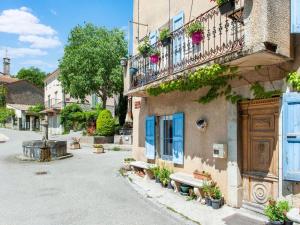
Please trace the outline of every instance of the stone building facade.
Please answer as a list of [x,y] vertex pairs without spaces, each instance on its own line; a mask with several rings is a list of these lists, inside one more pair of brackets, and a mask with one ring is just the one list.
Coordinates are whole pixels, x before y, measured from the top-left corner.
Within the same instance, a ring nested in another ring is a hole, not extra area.
[[[289,148],[285,138],[287,136],[285,110],[291,106],[285,106],[285,101],[290,95],[300,96],[295,93],[289,94],[292,90],[286,82],[286,76],[291,71],[300,71],[300,57],[299,36],[290,34],[290,0],[234,0],[234,8],[222,15],[215,1],[203,0],[181,0],[159,1],[134,0],[133,24],[133,55],[129,60],[124,79],[125,94],[132,97],[133,129],[133,155],[136,160],[151,162],[170,167],[174,172],[181,171],[191,174],[196,170],[209,172],[220,187],[227,204],[233,207],[246,207],[254,209],[262,209],[269,197],[277,198],[286,196],[295,206],[300,204],[300,190],[295,176],[288,178],[287,174],[300,168],[300,159],[293,161],[293,165],[287,163],[287,159],[296,148],[300,151],[299,145]],[[207,93],[208,87],[193,91],[176,91],[152,97],[147,90],[180,78],[198,69],[214,64],[222,64],[238,68],[238,73],[243,79],[231,81],[232,90],[237,94],[242,95],[245,100],[234,105],[222,96],[206,104],[199,104],[196,100]],[[137,50],[138,46],[147,35],[152,46],[160,51],[160,62],[152,64],[148,57],[142,57]],[[204,25],[204,38],[199,45],[193,44],[186,32],[187,26],[196,20]],[[266,99],[255,99],[251,87],[257,81],[266,91],[281,90],[283,95]],[[172,40],[169,46],[163,47],[158,40],[159,32],[164,28],[169,28],[172,34]],[[218,157],[214,148],[217,144],[221,145],[226,153],[224,157]],[[199,121],[205,121],[207,125],[206,131],[200,132]],[[298,99],[294,104],[300,106]],[[132,69],[138,71],[132,74]],[[295,122],[292,126],[297,127]]]
[[39,123],[40,125],[40,120],[38,116],[33,114],[28,111],[29,108],[38,104],[43,104],[44,95],[43,90],[37,87],[33,84],[28,81],[24,80],[20,80],[10,75],[10,59],[6,57],[3,60],[3,73],[0,73],[0,85],[4,85],[7,90],[6,103],[7,108],[12,108],[15,112],[15,117],[6,125],[9,127],[14,129],[23,130],[39,130],[40,128]]
[[[95,107],[99,103],[101,103],[100,99],[95,95],[87,96],[83,103],[81,100],[73,98],[68,94],[64,92],[60,82],[58,79],[59,75],[59,68],[46,77],[44,81],[45,82],[44,95],[44,102],[46,110],[44,111],[47,113],[49,126],[49,134],[63,134],[63,128],[60,122],[60,112],[67,104],[74,103],[79,103],[83,109],[88,110]],[[111,111],[112,115],[115,116],[115,109],[117,96],[113,98],[107,98],[106,108]]]

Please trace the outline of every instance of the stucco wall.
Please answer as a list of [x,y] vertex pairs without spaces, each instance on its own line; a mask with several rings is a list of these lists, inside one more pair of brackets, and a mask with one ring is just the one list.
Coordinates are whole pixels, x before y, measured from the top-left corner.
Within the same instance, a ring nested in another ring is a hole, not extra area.
[[[183,168],[177,167],[173,167],[173,165],[168,165],[176,171],[184,171],[191,174],[195,169],[208,171],[212,174],[212,178],[218,183],[221,188],[223,193],[227,196],[227,174],[226,170],[227,166],[227,159],[216,159],[212,157],[212,145],[215,143],[227,143],[227,104],[224,98],[218,99],[206,105],[200,104],[194,101],[206,91],[201,89],[200,91],[183,93],[176,92],[156,97],[150,97],[146,99],[134,98],[133,101],[133,106],[136,101],[141,100],[141,109],[133,109],[134,126],[133,133],[133,155],[136,159],[145,161],[145,133],[144,129],[145,119],[146,115],[154,115],[158,116],[169,115],[179,112],[184,112],[185,118],[185,128],[184,149],[185,155]],[[201,133],[196,126],[195,121],[201,118],[205,118],[208,122],[208,128],[205,133]]]
[[244,5],[244,12],[245,34],[245,41],[246,49],[251,49],[254,51],[258,51],[265,48],[263,42],[270,42],[278,45],[277,53],[290,57],[291,56],[290,47],[291,43],[290,38],[290,0],[245,0]]

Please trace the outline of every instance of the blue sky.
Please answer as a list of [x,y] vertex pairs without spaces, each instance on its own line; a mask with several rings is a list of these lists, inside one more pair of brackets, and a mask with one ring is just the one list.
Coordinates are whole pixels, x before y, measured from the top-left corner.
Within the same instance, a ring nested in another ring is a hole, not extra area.
[[[69,31],[78,24],[82,24],[85,22],[91,22],[97,25],[112,28],[116,27],[127,30],[128,22],[132,17],[132,0],[0,0],[0,55],[1,60],[5,54],[5,49],[8,49],[8,55],[12,58],[11,73],[16,74],[20,68],[34,66],[42,69],[47,72],[53,71],[58,66],[58,60],[63,56],[63,48],[67,41]],[[0,66],[0,71],[2,71],[2,66]]]

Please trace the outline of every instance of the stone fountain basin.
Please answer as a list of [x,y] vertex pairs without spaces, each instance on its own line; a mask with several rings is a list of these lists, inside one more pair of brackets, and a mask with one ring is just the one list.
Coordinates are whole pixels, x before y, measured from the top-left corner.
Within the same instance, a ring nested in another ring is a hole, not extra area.
[[[33,140],[29,141],[24,141],[22,145],[23,149],[23,154],[24,156],[35,160],[39,160],[40,158],[41,149],[40,149],[43,145],[43,141],[41,140]],[[50,148],[51,154],[51,158],[54,159],[60,158],[67,155],[67,141],[62,141],[50,140],[46,142]]]

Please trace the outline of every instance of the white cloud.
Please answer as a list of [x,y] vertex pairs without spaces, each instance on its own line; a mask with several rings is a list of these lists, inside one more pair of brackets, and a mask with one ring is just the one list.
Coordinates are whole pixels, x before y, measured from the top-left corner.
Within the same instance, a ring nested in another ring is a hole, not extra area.
[[0,50],[4,52],[5,51],[7,50],[8,52],[9,57],[13,58],[17,58],[35,56],[42,56],[47,55],[47,52],[39,49],[23,48],[18,48],[6,47],[2,46],[4,47],[0,47]]
[[32,59],[34,60],[28,60],[21,63],[22,65],[31,66],[42,66],[50,68],[55,68],[55,65],[45,62],[41,60],[36,60]]
[[20,35],[19,37],[19,41],[23,42],[27,42],[31,44],[30,48],[43,48],[41,49],[48,48],[53,48],[57,47],[61,45],[61,43],[58,38],[59,37],[54,36],[48,37],[44,37],[33,35]]
[[0,32],[17,34],[26,35],[55,35],[56,31],[52,28],[49,26],[42,24],[37,17],[33,15],[27,7],[22,7],[19,9],[10,9],[2,11],[0,15]]

